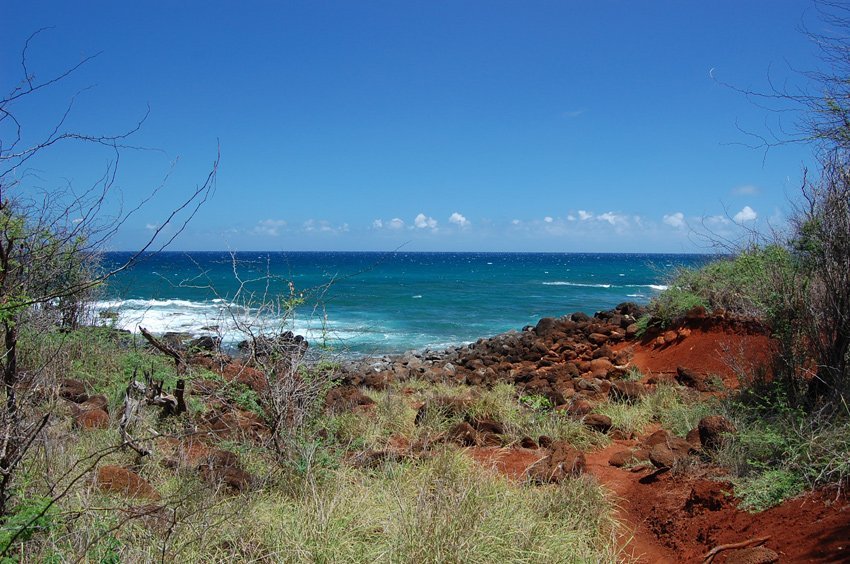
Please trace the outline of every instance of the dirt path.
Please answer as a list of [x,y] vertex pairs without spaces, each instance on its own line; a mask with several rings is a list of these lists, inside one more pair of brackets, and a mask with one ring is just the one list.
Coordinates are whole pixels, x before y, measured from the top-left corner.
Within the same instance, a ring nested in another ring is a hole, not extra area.
[[[680,561],[674,553],[659,543],[656,537],[648,528],[633,506],[641,500],[634,497],[635,484],[646,472],[638,474],[610,466],[607,462],[613,453],[628,447],[633,443],[626,441],[615,441],[607,448],[593,452],[585,453],[587,462],[586,472],[594,476],[602,486],[614,495],[614,500],[617,506],[617,519],[620,524],[618,535],[621,546],[627,558],[642,563],[674,563]],[[527,469],[546,456],[546,451],[537,449],[485,447],[471,447],[466,452],[477,462],[513,479],[522,480],[527,476]]]
[[617,518],[620,524],[619,539],[626,556],[640,563],[674,563],[680,561],[673,552],[660,544],[641,516],[634,505],[642,503],[640,497],[635,497],[635,485],[642,476],[646,475],[648,471],[637,473],[608,465],[611,455],[630,446],[631,442],[615,441],[606,448],[586,454],[587,467],[586,472],[594,476],[601,485],[612,493],[617,507]]

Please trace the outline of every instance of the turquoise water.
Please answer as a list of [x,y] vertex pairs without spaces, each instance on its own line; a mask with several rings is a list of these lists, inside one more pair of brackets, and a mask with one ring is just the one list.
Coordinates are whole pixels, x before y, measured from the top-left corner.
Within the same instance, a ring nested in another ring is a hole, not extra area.
[[[539,318],[581,311],[591,314],[626,301],[645,303],[663,288],[671,271],[678,266],[697,266],[710,259],[704,255],[634,254],[478,253],[367,253],[333,252],[239,253],[234,259],[227,253],[167,253],[148,256],[133,268],[112,278],[97,308],[119,312],[118,326],[133,330],[140,324],[155,332],[180,331],[200,334],[216,328],[230,344],[244,338],[237,326],[240,322],[262,327],[263,332],[290,329],[347,354],[378,354],[425,348],[440,349],[535,323]],[[278,313],[258,312],[257,304],[291,294],[291,287],[305,302],[286,320]],[[107,267],[127,259],[127,253],[108,253],[104,259]]]

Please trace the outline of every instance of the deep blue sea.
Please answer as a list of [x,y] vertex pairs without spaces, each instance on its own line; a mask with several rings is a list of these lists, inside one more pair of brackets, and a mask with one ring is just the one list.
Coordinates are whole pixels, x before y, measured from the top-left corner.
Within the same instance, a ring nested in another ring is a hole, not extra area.
[[[674,268],[698,266],[711,259],[704,255],[632,254],[479,253],[245,252],[232,256],[225,252],[165,252],[149,256],[110,280],[95,309],[118,312],[117,326],[135,331],[140,324],[153,332],[180,331],[195,334],[219,332],[230,345],[245,338],[238,325],[249,325],[256,331],[278,332],[287,329],[303,334],[314,344],[323,344],[343,354],[379,354],[426,349],[441,349],[536,323],[539,318],[581,311],[591,314],[626,301],[645,303],[665,287]],[[293,295],[304,300],[290,315],[258,308],[261,303],[279,304]],[[129,253],[106,253],[105,267],[127,260]]]

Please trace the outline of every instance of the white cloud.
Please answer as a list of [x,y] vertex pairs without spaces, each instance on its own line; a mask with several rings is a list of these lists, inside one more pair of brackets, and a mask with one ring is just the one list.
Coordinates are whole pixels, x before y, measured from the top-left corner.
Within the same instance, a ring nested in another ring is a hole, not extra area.
[[752,185],[742,185],[733,189],[733,194],[738,195],[756,195],[760,193],[760,189],[756,186]]
[[394,218],[388,222],[388,228],[398,230],[398,229],[402,229],[405,225],[405,223],[402,219],[398,218]]
[[623,224],[628,222],[628,218],[626,216],[612,212],[606,212],[597,216],[597,220],[601,221],[605,221],[612,225]]
[[[159,227],[157,224],[149,223],[144,227],[148,230],[155,231]],[[75,219],[75,223],[77,222]]]
[[593,217],[593,213],[585,211],[586,210],[578,210],[578,216],[581,221],[585,221],[592,218]]
[[427,228],[434,229],[437,227],[437,221],[431,217],[427,216],[422,212],[415,217],[414,222],[414,227],[421,229]]
[[585,113],[585,109],[576,109],[578,110],[565,111],[561,113],[562,117],[570,119],[578,117]]
[[262,235],[275,237],[279,235],[282,228],[286,226],[287,222],[285,220],[277,219],[266,219],[258,221],[257,225],[252,229],[251,233],[257,235]]
[[375,229],[379,229],[383,228],[383,221],[380,219],[375,219],[372,223],[372,227]]
[[683,228],[685,225],[684,214],[681,212],[676,212],[672,214],[668,214],[663,216],[663,223],[675,228]]
[[741,223],[748,221],[752,221],[757,218],[757,214],[750,206],[746,206],[736,214],[733,218],[734,222]]
[[518,225],[522,222],[518,219],[514,219],[510,222],[514,225]]
[[729,223],[729,219],[727,217],[720,215],[716,215],[705,218],[705,223],[711,225],[724,225]]
[[544,222],[548,223],[552,223],[554,221],[552,217],[548,216],[544,217]]
[[449,218],[449,222],[457,225],[462,228],[469,226],[470,224],[469,220],[464,216],[457,212],[453,212]]
[[349,226],[346,222],[338,226],[335,226],[326,220],[307,219],[303,224],[304,231],[314,233],[333,233],[333,234],[345,232],[349,231]]
[[570,214],[568,215],[567,216],[567,220],[572,222],[576,220],[576,218],[574,215]]

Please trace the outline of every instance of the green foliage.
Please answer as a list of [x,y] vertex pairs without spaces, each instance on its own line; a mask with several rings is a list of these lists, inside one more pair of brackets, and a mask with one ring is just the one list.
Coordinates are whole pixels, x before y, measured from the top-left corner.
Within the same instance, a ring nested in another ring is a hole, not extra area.
[[545,396],[537,394],[529,394],[520,396],[520,402],[525,406],[536,411],[541,411],[551,409],[553,405],[550,399]]
[[[12,509],[0,526],[0,554],[8,554],[12,548],[12,543],[22,544],[30,540],[35,533],[47,531],[55,525],[56,511],[51,506],[51,498],[42,496],[33,496],[20,499],[16,507]],[[3,561],[9,561],[5,557]]]
[[653,316],[649,314],[645,314],[639,318],[636,322],[637,327],[636,336],[639,338],[643,337],[652,322]]
[[783,468],[778,469],[767,469],[762,473],[735,481],[735,493],[741,499],[740,508],[752,512],[760,512],[775,506],[800,493],[804,489],[805,484],[798,475]]
[[686,313],[696,307],[706,307],[710,304],[706,299],[689,290],[677,285],[670,287],[655,298],[649,305],[655,319],[657,319],[661,327],[666,327],[683,317]]
[[252,412],[262,417],[265,413],[259,395],[250,387],[243,383],[233,381],[225,387],[225,393],[228,399],[242,409]]
[[716,452],[715,459],[731,471],[737,494],[748,510],[759,511],[777,504],[809,487],[846,483],[850,475],[850,414],[847,410],[811,412],[793,405],[779,383],[773,383],[757,395],[751,391],[744,391],[737,400],[724,404],[728,414],[739,431]]
[[716,260],[698,269],[681,269],[675,275],[668,288],[653,300],[649,308],[664,326],[681,317],[694,307],[701,306],[709,310],[723,310],[734,314],[761,318],[772,322],[780,311],[781,297],[779,293],[782,282],[791,278],[795,267],[792,254],[779,245],[768,245],[764,247],[753,247],[743,251],[733,257]]

